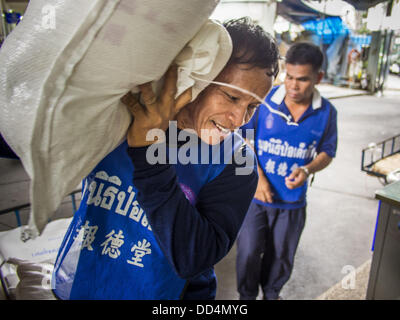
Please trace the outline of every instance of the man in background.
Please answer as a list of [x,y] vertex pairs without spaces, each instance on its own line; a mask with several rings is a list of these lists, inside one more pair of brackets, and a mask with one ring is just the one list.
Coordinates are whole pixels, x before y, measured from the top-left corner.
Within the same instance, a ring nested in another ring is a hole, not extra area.
[[280,291],[291,275],[295,254],[306,219],[306,195],[309,176],[327,167],[335,156],[337,145],[337,111],[327,99],[321,97],[315,86],[321,81],[323,74],[321,70],[323,55],[319,47],[307,42],[298,42],[291,46],[286,55],[286,76],[283,84],[272,89],[265,101],[272,107],[286,114],[294,125],[288,125],[285,119],[271,112],[262,104],[248,124],[242,127],[243,134],[248,129],[255,129],[254,148],[257,154],[259,179],[257,189],[237,239],[237,281],[240,298],[246,300],[256,299],[261,285],[264,299],[279,299]]

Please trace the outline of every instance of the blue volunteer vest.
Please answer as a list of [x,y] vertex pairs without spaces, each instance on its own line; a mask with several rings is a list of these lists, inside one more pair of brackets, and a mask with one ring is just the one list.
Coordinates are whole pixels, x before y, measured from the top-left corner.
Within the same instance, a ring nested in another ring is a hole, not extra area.
[[[162,252],[155,238],[144,211],[136,199],[137,188],[132,184],[134,168],[127,151],[128,146],[126,140],[98,164],[89,176],[84,180],[82,201],[64,238],[57,257],[53,277],[54,293],[62,299],[180,299],[187,280],[178,277]],[[205,164],[175,164],[179,185],[193,206],[196,202],[196,198],[201,188],[220,174],[226,165],[221,160],[219,164],[210,164],[210,160]],[[229,152],[232,157],[232,151],[238,149],[244,142],[240,139],[233,139],[232,136],[218,146],[208,146],[210,159],[217,154],[224,156],[223,145],[231,145]],[[169,153],[178,151],[178,149],[169,148]],[[202,142],[198,148],[199,155],[201,146]]]
[[[305,117],[300,121],[298,126],[289,126],[281,116],[270,112],[268,108],[263,105],[260,106],[256,131],[255,135],[255,145],[260,167],[262,168],[270,183],[274,194],[274,203],[265,203],[255,199],[254,201],[261,204],[274,207],[295,208],[304,206],[305,202],[307,187],[307,182],[301,187],[291,190],[286,187],[285,182],[285,178],[296,168],[307,164],[312,161],[316,153],[317,148],[320,143],[329,119],[330,111],[329,106],[323,101],[321,107],[312,111],[312,113]],[[280,109],[278,105],[268,99],[275,93],[274,89],[267,98],[268,103],[275,109]]]

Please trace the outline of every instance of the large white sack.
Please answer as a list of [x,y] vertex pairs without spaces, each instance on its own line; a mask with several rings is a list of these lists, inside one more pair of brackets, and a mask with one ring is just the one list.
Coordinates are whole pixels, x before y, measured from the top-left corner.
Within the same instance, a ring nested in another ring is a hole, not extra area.
[[[201,28],[210,28],[209,23],[204,25],[217,4],[217,0],[148,0],[144,1],[124,0],[31,0],[22,21],[5,41],[0,52],[0,127],[2,135],[20,158],[31,179],[30,197],[31,201],[31,213],[27,232],[32,238],[40,233],[65,196],[74,189],[102,158],[110,152],[124,139],[131,120],[129,112],[118,100],[137,84],[160,79],[180,51],[180,64],[190,69],[196,65],[187,61],[194,57],[201,62],[202,54],[187,47],[181,52],[187,42],[192,39]],[[200,65],[196,75],[211,79],[219,72],[230,56],[231,44],[221,30],[211,27],[214,41],[213,45],[204,39],[204,29],[199,33],[202,40],[191,42],[195,49],[201,42],[206,49],[221,46],[220,51],[211,50],[207,52],[211,60]],[[188,76],[184,79],[182,71],[179,81],[191,86]],[[199,85],[194,95],[203,88]],[[211,61],[215,58],[215,66]]]

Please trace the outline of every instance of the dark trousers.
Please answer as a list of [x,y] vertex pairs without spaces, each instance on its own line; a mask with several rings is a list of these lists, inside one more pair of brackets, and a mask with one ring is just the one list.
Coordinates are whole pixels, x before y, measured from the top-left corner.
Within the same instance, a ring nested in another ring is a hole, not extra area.
[[306,214],[306,208],[294,209],[280,209],[272,208],[260,205],[253,202],[250,207],[240,231],[237,240],[237,257],[236,261],[237,281],[238,291],[240,295],[240,299],[249,300],[256,299],[260,285],[264,294],[264,299],[277,299],[282,288],[289,279],[293,268],[294,258],[295,254],[305,222]]

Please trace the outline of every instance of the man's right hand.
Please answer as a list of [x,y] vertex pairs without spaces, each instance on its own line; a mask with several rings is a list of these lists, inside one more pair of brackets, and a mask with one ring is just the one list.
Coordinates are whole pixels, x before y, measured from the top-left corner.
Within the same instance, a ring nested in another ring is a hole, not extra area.
[[267,179],[261,169],[258,166],[258,170],[259,178],[257,188],[254,197],[255,198],[259,200],[264,202],[271,203],[273,202],[273,193],[272,193],[270,185]]

